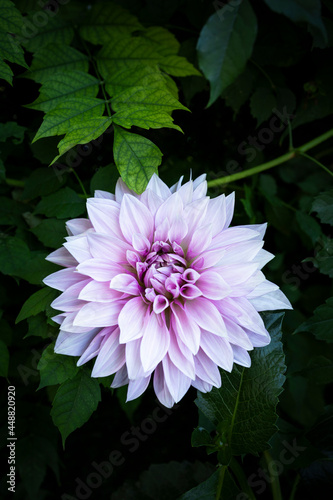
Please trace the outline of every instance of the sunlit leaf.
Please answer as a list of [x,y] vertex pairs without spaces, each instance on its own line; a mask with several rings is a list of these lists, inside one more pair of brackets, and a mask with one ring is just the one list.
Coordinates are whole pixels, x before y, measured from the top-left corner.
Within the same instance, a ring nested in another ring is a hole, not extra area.
[[98,93],[100,81],[90,74],[80,71],[70,71],[66,72],[60,72],[50,76],[43,84],[41,88],[39,97],[31,104],[26,107],[47,112],[55,108],[59,104],[65,100],[73,98],[84,97],[96,97],[97,93]]
[[126,35],[143,28],[136,17],[131,14],[119,5],[112,2],[100,2],[94,5],[93,5],[87,17],[86,23],[80,26],[80,35],[86,40],[95,44],[103,44],[113,38],[118,38],[122,35]]
[[157,168],[161,162],[162,154],[158,147],[149,140],[142,136],[124,131],[121,127],[115,125],[114,147],[113,151],[116,165],[125,183],[132,189],[139,193],[143,192],[153,173],[157,173]]

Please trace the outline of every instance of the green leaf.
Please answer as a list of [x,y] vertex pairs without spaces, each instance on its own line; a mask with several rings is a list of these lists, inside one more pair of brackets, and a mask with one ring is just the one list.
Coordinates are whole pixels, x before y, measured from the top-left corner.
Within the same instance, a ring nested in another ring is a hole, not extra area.
[[68,235],[66,231],[64,221],[55,219],[46,219],[36,226],[31,230],[32,232],[45,246],[53,248],[59,248],[64,242],[64,237]]
[[0,57],[2,60],[6,60],[12,63],[18,64],[26,68],[29,68],[25,61],[24,56],[24,51],[16,40],[11,34],[0,31]]
[[0,204],[1,208],[0,215],[0,224],[3,225],[25,226],[22,216],[22,214],[26,208],[24,205],[17,202],[9,198],[0,196]]
[[21,14],[12,1],[8,0],[2,0],[0,6],[0,29],[8,32],[16,34],[20,32],[22,25],[22,18]]
[[296,219],[298,223],[300,228],[311,240],[314,245],[321,235],[321,228],[315,219],[315,218],[301,211],[296,211]]
[[120,37],[123,35],[128,35],[135,31],[143,28],[136,17],[131,14],[119,5],[112,2],[100,2],[92,6],[92,7],[87,18],[87,24],[81,25],[80,30],[80,35],[86,40],[94,44],[98,44],[103,45],[111,39]]
[[50,328],[48,324],[46,319],[45,314],[40,313],[35,316],[32,316],[27,318],[28,326],[28,331],[24,338],[35,336],[40,337],[45,339],[49,337],[50,332]]
[[[80,98],[71,98],[59,103],[57,107],[46,113],[42,124],[34,137],[33,142],[49,136],[65,134],[72,131],[74,126],[79,125],[83,126],[86,121],[92,118],[101,117],[105,108],[105,101],[97,98],[89,97],[82,97]],[[87,128],[89,131],[89,126]]]
[[98,93],[100,81],[91,75],[82,71],[69,71],[65,73],[62,72],[51,75],[43,84],[41,88],[39,97],[31,104],[26,107],[47,112],[57,107],[61,102],[65,102],[69,98],[90,97],[94,98]]
[[61,176],[57,175],[55,169],[50,167],[45,167],[43,168],[39,168],[33,171],[32,172],[26,181],[22,195],[22,200],[29,200],[34,199],[39,196],[47,195],[58,190],[64,183],[66,179],[63,172]]
[[73,357],[54,353],[54,344],[50,344],[43,352],[37,367],[40,372],[40,383],[38,389],[40,389],[46,386],[61,384],[70,379],[74,378],[78,372],[78,368],[76,365],[76,359]]
[[[37,28],[34,24],[34,17],[37,13],[33,13],[28,16],[25,19],[26,26],[30,26],[34,32],[32,36],[21,42],[30,52],[37,52],[41,47],[45,47],[48,45],[55,44],[62,45],[64,52],[69,47],[64,47],[72,42],[74,35],[74,30],[72,26],[65,21],[58,15],[52,17],[48,17],[47,22],[44,26],[40,26]],[[39,14],[47,16],[47,11],[45,10],[40,12]]]
[[124,131],[121,127],[115,125],[114,130],[114,150],[113,148],[115,162],[122,178],[129,188],[134,190],[139,193],[143,192],[153,173],[157,173],[157,168],[161,162],[162,154],[158,147],[149,140],[142,136]]
[[312,205],[311,212],[317,212],[318,216],[322,223],[326,223],[332,225],[333,225],[333,190],[329,190],[322,193],[314,199],[314,201]]
[[325,236],[321,236],[319,240],[315,249],[315,256],[312,260],[319,269],[322,274],[326,274],[332,278],[333,278],[333,239]]
[[201,427],[196,427],[192,433],[191,439],[191,443],[192,447],[209,446],[207,447],[214,446],[212,438],[210,434],[205,428]]
[[0,377],[7,377],[8,375],[9,358],[9,354],[8,349],[5,343],[1,340],[0,341]]
[[52,418],[54,423],[58,428],[62,436],[63,447],[67,436],[76,429],[82,426],[96,409],[101,398],[100,387],[96,379],[91,378],[84,370],[80,370],[74,378],[67,380],[61,384],[55,396],[51,413]]
[[170,114],[173,110],[178,109],[188,110],[178,100],[174,98],[166,88],[162,89],[154,86],[131,87],[112,99],[112,109],[117,112],[113,117],[114,123],[129,128],[133,125],[148,129],[149,128],[171,127],[181,131],[180,127],[174,124]]
[[132,68],[123,68],[119,71],[113,74],[108,75],[105,85],[107,91],[111,97],[116,96],[125,90],[134,87],[144,87],[149,85],[151,88],[155,87],[164,90],[166,87],[166,81],[159,68],[155,65],[151,66],[143,66]]
[[255,79],[255,75],[251,67],[247,66],[244,72],[239,75],[234,81],[231,85],[230,85],[222,92],[221,97],[225,99],[227,105],[231,107],[234,111],[236,115],[239,110],[245,103],[248,99],[253,89]]
[[304,332],[310,332],[319,340],[323,340],[329,342],[333,342],[333,298],[329,298],[324,304],[315,309],[313,316],[306,321],[298,327],[295,331],[295,333]]
[[41,312],[45,311],[46,307],[53,301],[58,294],[58,292],[48,287],[45,287],[31,295],[23,305],[17,317],[16,322],[17,323],[31,316],[35,316]]
[[90,191],[93,196],[95,191],[96,190],[101,190],[110,192],[114,194],[116,183],[119,177],[119,174],[117,170],[115,165],[109,165],[105,167],[100,167],[97,171],[93,176],[90,183]]
[[47,253],[36,251],[31,251],[24,241],[19,238],[4,235],[0,235],[0,269],[3,274],[22,278],[33,284],[42,284],[42,279],[47,275],[55,271],[57,266],[45,260]]
[[3,61],[0,58],[0,78],[3,79],[12,85],[12,79],[14,74],[10,67]]
[[248,1],[249,0],[245,0],[236,4],[231,10],[229,5],[226,5],[210,17],[201,31],[197,46],[199,66],[205,76],[209,80],[211,87],[211,91],[208,105],[213,104],[222,92],[244,71],[247,61],[251,56],[253,47],[257,32],[257,22],[256,17]]
[[85,201],[79,197],[77,193],[68,187],[65,187],[55,193],[42,197],[42,200],[36,205],[35,213],[39,214],[43,214],[49,217],[55,217],[59,219],[66,218],[73,218],[82,214],[85,210]]
[[254,349],[252,353],[252,363],[250,368],[246,368],[235,365],[231,373],[221,371],[222,384],[220,389],[213,388],[211,392],[204,394],[199,392],[196,403],[199,408],[216,426],[219,433],[218,441],[223,443],[219,450],[227,452],[227,456],[250,453],[255,454],[266,449],[270,438],[276,431],[275,423],[277,418],[275,411],[285,378],[284,374],[286,367],[284,363],[284,358],[281,340],[281,325],[284,313],[261,313],[272,340],[268,346]]
[[28,128],[18,125],[16,122],[10,121],[5,123],[0,123],[0,140],[1,142],[5,142],[8,138],[12,138],[12,142],[15,144],[19,144],[23,142],[25,132]]
[[153,45],[141,37],[130,38],[129,36],[125,38],[121,38],[104,45],[97,55],[97,60],[98,68],[102,76],[107,79],[112,75],[121,70],[128,69],[134,69],[141,66],[155,66],[160,61],[161,57],[156,51]]
[[184,57],[175,55],[167,56],[160,60],[159,65],[160,68],[167,73],[173,76],[180,77],[192,76],[193,75],[201,76],[201,73]]
[[4,61],[4,60],[21,65],[22,66],[28,68],[28,67],[24,59],[24,53],[16,36],[21,33],[23,23],[23,19],[19,10],[15,7],[14,3],[8,0],[2,0],[0,3],[0,77],[7,81],[8,83],[12,84],[13,73],[11,69]]
[[273,110],[276,106],[276,100],[275,96],[273,92],[270,88],[257,88],[253,95],[251,96],[250,103],[251,113],[253,117],[257,119],[257,128],[272,115]]
[[37,52],[34,55],[33,61],[29,71],[22,75],[26,78],[32,79],[40,83],[46,81],[57,72],[64,72],[76,70],[79,71],[87,72],[89,67],[89,62],[88,57],[77,50],[71,47],[66,46],[64,51],[64,46],[60,44],[53,44],[42,48]]
[[172,128],[182,132],[182,129],[177,125],[173,123],[173,118],[166,112],[155,110],[152,111],[144,107],[131,106],[113,115],[113,122],[116,124],[128,129],[134,126],[140,127],[146,129],[152,128],[157,129],[165,127]]
[[105,116],[101,117],[95,117],[83,119],[81,123],[75,123],[71,126],[70,130],[63,139],[59,142],[58,146],[59,152],[59,156],[55,157],[51,164],[52,165],[59,157],[72,148],[78,144],[86,144],[93,140],[94,140],[101,136],[105,131],[112,123],[112,119],[108,117]]
[[327,44],[327,34],[326,29],[321,17],[321,0],[265,0],[266,4],[275,12],[283,14],[294,22],[305,22],[316,28],[320,31],[322,36]]
[[[218,487],[220,474],[222,473],[221,468],[213,473],[208,479],[197,486],[193,488],[177,499],[179,500],[216,500],[216,494]],[[240,499],[242,498],[241,494],[232,477],[228,470],[225,470],[223,480],[221,494],[220,498],[224,500],[234,500],[238,498]],[[243,498],[248,498],[247,495]]]
[[153,26],[144,30],[140,35],[154,45],[155,50],[164,57],[175,55],[177,55],[180,48],[180,44],[174,35],[166,29],[162,27],[158,26]]
[[137,108],[142,107],[152,111],[165,111],[169,113],[176,109],[189,110],[172,96],[168,90],[156,87],[153,85],[152,87],[148,86],[134,86],[115,96],[112,100],[112,107],[115,112],[126,110],[129,107]]

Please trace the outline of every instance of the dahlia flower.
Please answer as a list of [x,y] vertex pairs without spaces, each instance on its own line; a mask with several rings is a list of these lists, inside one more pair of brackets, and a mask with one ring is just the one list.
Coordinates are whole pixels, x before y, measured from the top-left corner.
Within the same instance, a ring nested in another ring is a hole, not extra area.
[[80,218],[67,222],[68,237],[62,247],[49,255],[47,259],[66,268],[50,275],[44,280],[45,284],[62,292],[52,303],[53,308],[62,312],[52,319],[60,325],[60,332],[55,345],[55,353],[80,357],[77,364],[81,365],[96,357],[91,377],[103,377],[115,374],[111,387],[118,387],[128,384],[127,401],[136,398],[144,392],[152,377],[155,393],[162,404],[170,408],[183,397],[191,385],[204,393],[222,384],[218,367],[231,372],[234,363],[247,367],[252,363],[248,351],[269,344],[270,337],[258,312],[262,311],[291,308],[290,303],[276,285],[266,280],[261,268],[274,257],[262,248],[266,224],[229,227],[234,211],[234,194],[211,199],[206,195],[207,185],[204,175],[182,185],[182,179],[170,189],[155,173],[142,195],[132,192],[119,178],[114,195],[103,191],[96,191],[94,197],[87,200],[88,219]]

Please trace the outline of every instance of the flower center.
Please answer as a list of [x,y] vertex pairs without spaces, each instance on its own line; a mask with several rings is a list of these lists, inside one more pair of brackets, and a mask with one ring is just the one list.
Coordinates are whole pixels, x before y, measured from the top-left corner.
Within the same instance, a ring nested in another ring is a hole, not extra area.
[[146,256],[145,261],[137,263],[138,280],[143,284],[144,292],[143,297],[147,303],[153,303],[153,308],[155,313],[160,313],[167,308],[175,298],[182,302],[186,299],[190,300],[202,294],[194,284],[200,276],[194,269],[188,268],[182,247],[175,242],[171,243],[162,241],[157,241],[152,245],[151,250]]

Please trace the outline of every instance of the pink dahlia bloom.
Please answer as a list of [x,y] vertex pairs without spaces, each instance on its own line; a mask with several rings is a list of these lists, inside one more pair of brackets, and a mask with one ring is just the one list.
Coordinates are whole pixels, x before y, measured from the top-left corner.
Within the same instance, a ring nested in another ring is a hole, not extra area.
[[191,385],[204,393],[222,384],[218,367],[231,372],[234,362],[247,368],[252,363],[248,351],[269,344],[270,338],[258,311],[291,309],[290,303],[276,285],[266,280],[260,269],[274,256],[262,249],[266,224],[229,227],[234,211],[234,194],[211,199],[206,196],[207,186],[204,175],[183,185],[181,179],[173,188],[169,188],[154,174],[144,193],[139,195],[129,190],[122,180],[118,180],[114,195],[101,191],[95,191],[95,197],[87,200],[88,219],[74,219],[67,223],[68,236],[63,246],[49,255],[47,260],[66,267],[43,280],[47,285],[63,293],[52,303],[52,307],[63,312],[52,319],[60,324],[60,332],[55,345],[55,353],[79,356],[78,366],[96,357],[92,377],[102,377],[116,374],[111,387],[119,387],[128,384],[127,401],[136,398],[144,392],[152,376],[155,393],[162,404],[169,407],[182,398]]

